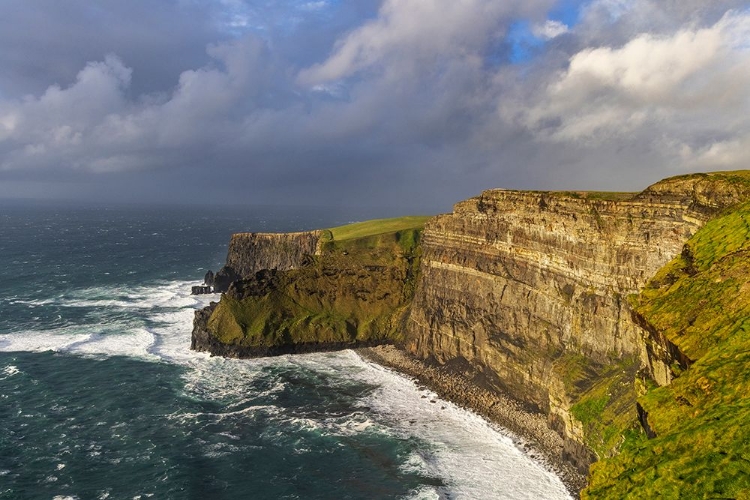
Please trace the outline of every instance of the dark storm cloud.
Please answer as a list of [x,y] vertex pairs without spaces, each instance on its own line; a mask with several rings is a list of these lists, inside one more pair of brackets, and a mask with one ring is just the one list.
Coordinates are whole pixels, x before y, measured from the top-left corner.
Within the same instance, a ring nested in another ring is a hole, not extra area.
[[[551,19],[546,15],[560,6],[553,0],[520,1],[464,0],[453,2],[409,0],[374,2],[291,1],[266,3],[237,0],[204,1],[175,2],[55,2],[7,2],[0,6],[0,108],[0,196],[84,196],[102,199],[152,199],[304,203],[379,204],[448,209],[451,202],[490,187],[636,189],[656,179],[691,169],[737,168],[747,166],[750,141],[749,105],[745,90],[750,84],[750,13],[729,2],[655,2],[647,0],[593,0]],[[519,53],[514,43],[527,43],[528,52]]]

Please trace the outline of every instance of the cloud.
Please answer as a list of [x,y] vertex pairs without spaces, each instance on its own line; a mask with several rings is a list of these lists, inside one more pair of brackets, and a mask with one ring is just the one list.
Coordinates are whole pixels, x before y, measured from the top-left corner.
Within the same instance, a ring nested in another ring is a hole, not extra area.
[[3,126],[0,135],[6,154],[0,163],[0,169],[33,168],[72,154],[78,149],[85,148],[92,129],[114,112],[122,111],[127,105],[123,92],[131,82],[131,70],[125,66],[119,58],[109,54],[104,61],[88,63],[78,74],[75,83],[64,89],[56,85],[51,86],[38,98],[29,96],[19,101],[5,101],[0,104],[0,122]]
[[130,100],[127,95],[132,72],[117,55],[110,55],[100,62],[90,62],[78,74],[74,83],[64,89],[53,84],[39,98],[29,97],[14,101],[5,101],[0,108],[0,138],[6,154],[0,162],[0,170],[46,168],[50,166],[95,172],[107,172],[151,168],[166,156],[179,157],[182,150],[193,151],[198,148],[214,148],[238,127],[237,121],[259,106],[271,83],[272,70],[268,68],[267,48],[264,42],[251,36],[240,40],[209,46],[208,51],[215,64],[196,70],[187,70],[180,75],[178,83],[169,96],[145,97],[141,100]]
[[436,0],[386,0],[380,10],[378,17],[338,41],[331,56],[324,62],[303,70],[299,75],[299,82],[305,85],[312,85],[342,79],[364,70],[382,71],[402,78],[408,72],[421,70],[443,60],[463,57],[467,58],[476,57],[494,38],[502,36],[510,15],[524,15],[543,9],[551,3],[543,1],[534,2],[477,0],[462,0],[447,2]]
[[[357,2],[304,2],[297,0],[269,3],[223,0],[202,9],[181,1],[195,18],[196,36],[189,35],[190,23],[169,5],[178,27],[122,35],[119,43],[110,42],[114,36],[49,6],[67,28],[51,29],[59,37],[61,69],[42,57],[44,69],[27,89],[29,63],[11,62],[4,8],[0,7],[0,63],[11,69],[0,77],[0,183],[12,183],[38,195],[29,185],[59,182],[97,196],[170,196],[175,199],[250,200],[257,202],[408,204],[449,209],[450,203],[489,187],[637,189],[658,178],[688,169],[746,168],[750,141],[750,48],[750,12],[729,8],[742,2],[685,0],[591,0],[563,22],[549,12],[556,1],[434,0],[376,0]],[[513,64],[514,28],[537,42],[520,64]],[[113,6],[102,8],[104,25],[114,30],[110,15],[129,16],[124,29],[135,30],[130,15]],[[100,41],[90,53],[60,34],[66,31]],[[172,54],[182,62],[162,72],[146,54],[151,46],[168,64]],[[85,3],[71,0],[74,12],[84,20]],[[189,52],[170,39],[174,34],[186,37]],[[242,16],[242,22],[229,28],[233,16]],[[15,40],[31,40],[16,29]],[[38,51],[22,52],[32,62]],[[148,7],[134,0],[141,14]]]
[[568,26],[559,21],[553,20],[548,20],[541,24],[535,24],[532,28],[532,33],[538,38],[545,40],[550,40],[568,32],[569,30]]
[[599,47],[583,49],[570,57],[567,69],[551,77],[531,107],[517,111],[522,122],[540,137],[553,141],[578,141],[593,144],[648,130],[662,143],[680,143],[680,159],[688,166],[741,168],[745,156],[735,153],[743,142],[733,139],[750,134],[750,105],[746,91],[750,86],[750,13],[730,11],[714,24],[703,28],[684,28],[668,36],[645,33],[636,36],[621,47]]

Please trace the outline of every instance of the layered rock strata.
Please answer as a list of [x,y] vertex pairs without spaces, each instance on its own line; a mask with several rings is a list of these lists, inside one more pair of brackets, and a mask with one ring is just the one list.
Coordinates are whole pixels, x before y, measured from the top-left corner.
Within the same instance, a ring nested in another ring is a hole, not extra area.
[[301,267],[313,256],[318,254],[322,231],[307,231],[292,233],[237,233],[232,235],[229,245],[226,263],[213,277],[213,283],[205,283],[214,286],[216,292],[224,292],[228,290],[230,284],[235,281],[252,277],[258,271],[269,269],[273,269],[282,271]]
[[611,200],[579,193],[552,193],[493,190],[455,205],[453,213],[434,218],[425,227],[421,276],[408,321],[406,349],[418,357],[444,364],[466,364],[467,374],[476,381],[503,392],[548,415],[549,423],[567,439],[565,454],[584,470],[598,457],[587,448],[582,423],[570,409],[604,376],[613,377],[614,366],[624,374],[607,389],[603,405],[621,397],[623,403],[617,412],[634,411],[636,401],[631,384],[637,370],[644,367],[659,384],[668,384],[672,377],[670,366],[674,361],[689,362],[657,332],[644,330],[636,323],[626,297],[639,291],[660,268],[681,252],[684,244],[718,209],[735,203],[744,195],[708,177],[667,179],[630,199],[610,195]]
[[636,296],[661,268],[665,287],[673,277],[663,267],[678,255],[681,273],[692,276],[694,257],[688,239],[724,209],[750,198],[750,173],[729,173],[683,176],[662,181],[636,195],[570,192],[524,192],[495,189],[455,205],[453,213],[432,218],[425,227],[353,238],[338,242],[330,231],[269,235],[247,233],[233,236],[226,265],[215,277],[215,287],[226,292],[219,303],[196,313],[193,348],[222,355],[244,357],[395,342],[415,356],[487,390],[510,395],[530,411],[544,415],[549,426],[563,436],[562,457],[586,473],[590,462],[617,454],[640,421],[649,438],[661,430],[651,424],[658,406],[648,400],[640,406],[651,380],[664,387],[682,373],[696,370],[698,355],[681,347],[676,335],[632,305],[638,303]]

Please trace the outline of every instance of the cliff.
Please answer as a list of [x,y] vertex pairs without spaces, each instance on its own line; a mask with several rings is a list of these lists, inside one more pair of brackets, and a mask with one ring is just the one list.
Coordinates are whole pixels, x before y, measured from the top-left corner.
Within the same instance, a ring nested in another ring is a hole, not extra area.
[[238,275],[218,304],[196,314],[193,347],[235,357],[395,342],[416,357],[492,391],[508,394],[529,409],[545,415],[549,426],[564,437],[563,458],[585,472],[591,467],[590,487],[582,493],[592,498],[652,497],[665,491],[668,497],[735,496],[749,484],[750,435],[742,429],[750,414],[743,396],[750,387],[750,359],[746,356],[750,323],[748,249],[750,245],[750,171],[681,176],[659,182],[640,193],[528,192],[494,189],[455,205],[452,213],[431,218],[425,225],[385,229],[382,222],[315,232],[307,236],[262,236],[265,248],[256,244],[259,235],[233,240],[226,268]]
[[641,290],[655,273],[681,252],[686,241],[715,214],[750,194],[745,184],[734,182],[732,175],[716,174],[673,178],[658,183],[637,195],[593,193],[552,193],[491,190],[456,205],[452,214],[434,217],[425,227],[421,275],[407,324],[407,349],[417,357],[463,368],[465,375],[478,383],[506,393],[548,415],[549,424],[566,438],[566,459],[574,461],[585,472],[592,461],[616,453],[623,438],[622,430],[628,429],[636,415],[635,374],[643,370],[660,385],[669,384],[674,377],[673,364],[683,353],[657,331],[646,331],[637,322],[626,297]]
[[375,221],[314,232],[283,234],[239,234],[232,237],[227,264],[220,273],[230,269],[239,276],[227,288],[220,301],[196,313],[191,348],[231,357],[251,357],[374,345],[392,341],[403,336],[403,322],[413,296],[420,256],[419,241],[425,218],[408,217]]
[[658,332],[658,341],[646,346],[665,355],[664,342],[682,354],[672,360],[673,382],[659,388],[647,379],[636,381],[639,387],[638,414],[645,431],[624,443],[616,456],[593,465],[589,489],[583,494],[588,498],[746,498],[750,489],[750,433],[746,428],[750,418],[750,405],[747,396],[750,392],[750,204],[746,202],[722,213],[710,221],[687,242],[680,254],[658,272],[641,293],[630,300],[636,316],[649,332]]
[[216,292],[226,292],[233,281],[250,278],[257,272],[263,270],[276,270],[283,271],[301,267],[313,256],[319,254],[322,231],[308,231],[293,233],[235,233],[230,240],[226,263],[213,278],[212,282],[205,284],[214,286]]

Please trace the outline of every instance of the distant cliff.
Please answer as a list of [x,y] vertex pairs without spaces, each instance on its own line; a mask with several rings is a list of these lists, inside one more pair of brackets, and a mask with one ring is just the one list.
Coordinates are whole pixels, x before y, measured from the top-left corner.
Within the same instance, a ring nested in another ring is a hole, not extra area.
[[[648,478],[661,478],[663,491],[679,491],[685,481],[684,490],[730,497],[744,486],[740,477],[750,477],[750,444],[749,432],[737,430],[739,420],[716,409],[722,404],[744,418],[741,390],[750,390],[750,357],[750,298],[750,221],[749,217],[750,171],[682,176],[664,180],[637,194],[490,190],[456,205],[452,213],[430,219],[423,229],[335,238],[333,233],[315,232],[315,252],[292,250],[284,257],[267,257],[252,240],[237,239],[226,264],[238,277],[217,306],[197,313],[193,340],[197,348],[227,355],[240,355],[247,346],[256,354],[300,351],[320,344],[331,348],[393,340],[418,358],[443,366],[486,388],[509,394],[531,409],[546,413],[549,425],[565,438],[564,458],[586,472],[593,461],[591,487],[582,494],[597,497],[652,496]],[[702,429],[723,433],[723,449],[712,447],[689,467],[677,442],[700,448]],[[712,458],[720,464],[732,457],[735,465],[722,469],[720,483],[705,483]],[[656,472],[661,451],[668,450],[671,470]],[[269,248],[281,249],[287,240],[279,235]],[[286,267],[290,270],[258,272],[260,267]],[[722,356],[731,354],[734,365],[730,371]],[[726,386],[725,376],[741,380]]]
[[229,245],[226,263],[216,274],[208,285],[213,285],[218,293],[227,291],[232,282],[252,277],[256,272],[263,270],[274,270],[283,271],[301,267],[320,251],[321,230],[303,232],[279,234],[275,233],[237,233],[232,235]]
[[421,229],[426,219],[420,216],[374,221],[329,230],[284,234],[241,233],[232,237],[226,265],[218,274],[235,276],[218,303],[196,313],[191,348],[234,357],[250,357],[366,346],[390,342],[403,336],[403,326],[413,295],[419,267]]

